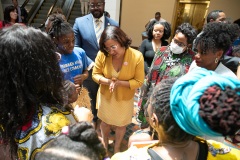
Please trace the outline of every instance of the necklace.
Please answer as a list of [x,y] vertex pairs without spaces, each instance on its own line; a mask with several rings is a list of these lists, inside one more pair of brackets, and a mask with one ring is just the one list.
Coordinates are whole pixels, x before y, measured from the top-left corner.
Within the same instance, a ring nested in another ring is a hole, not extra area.
[[[197,152],[195,156],[196,149],[194,144],[192,140],[187,140],[189,141],[179,142],[176,143],[172,141],[162,142],[163,143],[159,142],[156,145],[155,143],[155,147],[154,146],[150,146],[151,149],[153,147],[155,148],[152,149],[163,159],[169,159],[169,156],[165,154],[167,152],[172,154],[179,158],[176,159],[186,159],[186,156],[191,156],[191,159],[196,159],[197,155]],[[194,153],[192,155],[192,151],[188,151],[191,150],[192,150],[192,148]]]
[[152,46],[154,51],[156,52],[160,50],[161,46],[161,41],[158,43],[156,43],[153,39],[152,41]]
[[158,146],[165,147],[163,146],[174,148],[185,148],[189,146],[192,142],[192,140],[187,140],[189,141],[176,143],[172,142],[166,142],[160,143],[159,141]]

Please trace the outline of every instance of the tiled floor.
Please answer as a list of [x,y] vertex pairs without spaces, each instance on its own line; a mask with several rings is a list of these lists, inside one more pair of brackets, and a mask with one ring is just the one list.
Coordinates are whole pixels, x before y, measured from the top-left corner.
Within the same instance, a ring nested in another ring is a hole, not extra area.
[[[138,121],[137,123],[134,115],[131,125],[130,123],[129,125],[128,125],[126,129],[126,132],[123,139],[121,146],[121,151],[123,151],[127,150],[128,146],[128,140],[130,136],[130,134],[131,136],[133,132],[139,129]],[[114,155],[113,154],[113,142],[115,138],[115,135],[110,133],[109,142],[109,146],[110,148],[108,154],[110,156]],[[100,123],[98,123],[97,131],[99,136],[101,137],[100,126],[99,128]]]

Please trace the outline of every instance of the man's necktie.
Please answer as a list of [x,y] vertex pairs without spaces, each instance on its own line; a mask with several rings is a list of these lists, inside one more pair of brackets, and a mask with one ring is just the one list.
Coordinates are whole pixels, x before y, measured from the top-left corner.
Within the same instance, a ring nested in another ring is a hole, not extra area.
[[100,37],[102,32],[101,27],[102,26],[101,23],[102,23],[101,20],[97,19],[95,22],[96,27],[95,31],[98,43],[99,43]]

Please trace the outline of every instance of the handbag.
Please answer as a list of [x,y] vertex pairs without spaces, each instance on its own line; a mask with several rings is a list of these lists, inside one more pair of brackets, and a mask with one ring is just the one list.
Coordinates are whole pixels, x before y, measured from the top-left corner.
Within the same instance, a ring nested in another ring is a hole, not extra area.
[[139,124],[140,122],[140,128],[143,129],[149,127],[149,124],[145,116],[145,115],[144,111],[145,113],[144,106],[146,103],[146,101],[142,99],[142,100],[139,101],[139,108],[136,114],[136,119]]
[[78,105],[80,107],[85,107],[89,109],[90,111],[91,109],[91,99],[89,95],[89,93],[87,89],[88,88],[86,88],[82,86],[78,96],[77,102],[76,100],[74,103],[71,104],[74,106]]

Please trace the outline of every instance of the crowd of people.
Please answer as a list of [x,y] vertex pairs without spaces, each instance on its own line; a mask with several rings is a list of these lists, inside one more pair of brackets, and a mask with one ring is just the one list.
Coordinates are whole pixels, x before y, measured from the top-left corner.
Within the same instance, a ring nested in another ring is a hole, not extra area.
[[[96,0],[80,1],[85,16],[77,18],[73,26],[69,24],[60,9],[50,15],[46,23],[46,30],[44,31],[23,25],[27,18],[19,15],[24,12],[18,5],[17,0],[13,0],[14,6],[6,7],[4,11],[4,20],[0,24],[0,64],[2,69],[0,73],[0,92],[2,96],[0,100],[0,153],[4,153],[3,158],[8,159],[38,159],[75,159],[112,160],[133,159],[139,160],[156,159],[240,159],[240,65],[238,40],[240,36],[240,26],[236,23],[226,22],[226,14],[220,10],[211,11],[207,17],[207,23],[200,34],[196,30],[190,23],[181,23],[174,32],[173,38],[169,40],[172,32],[170,23],[163,19],[159,11],[146,25],[147,39],[143,40],[138,50],[131,47],[132,40],[104,10],[105,6],[105,0]],[[129,139],[129,148],[125,151],[121,150],[122,141],[125,134],[127,125],[132,122],[134,99],[138,88],[140,92],[138,101],[139,109],[137,116],[141,129],[133,134]],[[113,156],[109,155],[109,134],[114,131],[114,143]],[[82,96],[87,96],[90,107],[76,102]],[[151,141],[150,145],[135,146],[134,142],[142,142]],[[95,130],[100,126],[100,134]],[[83,88],[89,91],[83,94]],[[217,137],[222,137],[221,142]]]
[[111,159],[116,160],[129,159],[153,159],[157,160],[166,159],[196,159],[200,160],[207,159],[239,159],[240,150],[231,148],[221,143],[211,140],[202,139],[200,136],[207,135],[214,136],[225,135],[234,135],[239,129],[239,107],[240,103],[239,98],[239,86],[240,82],[238,79],[230,78],[215,73],[215,72],[207,70],[203,68],[199,68],[179,78],[175,77],[168,78],[163,80],[157,84],[150,95],[149,99],[146,104],[145,114],[148,118],[151,127],[157,132],[158,142],[139,149],[135,146],[131,146],[127,151],[113,155]]

